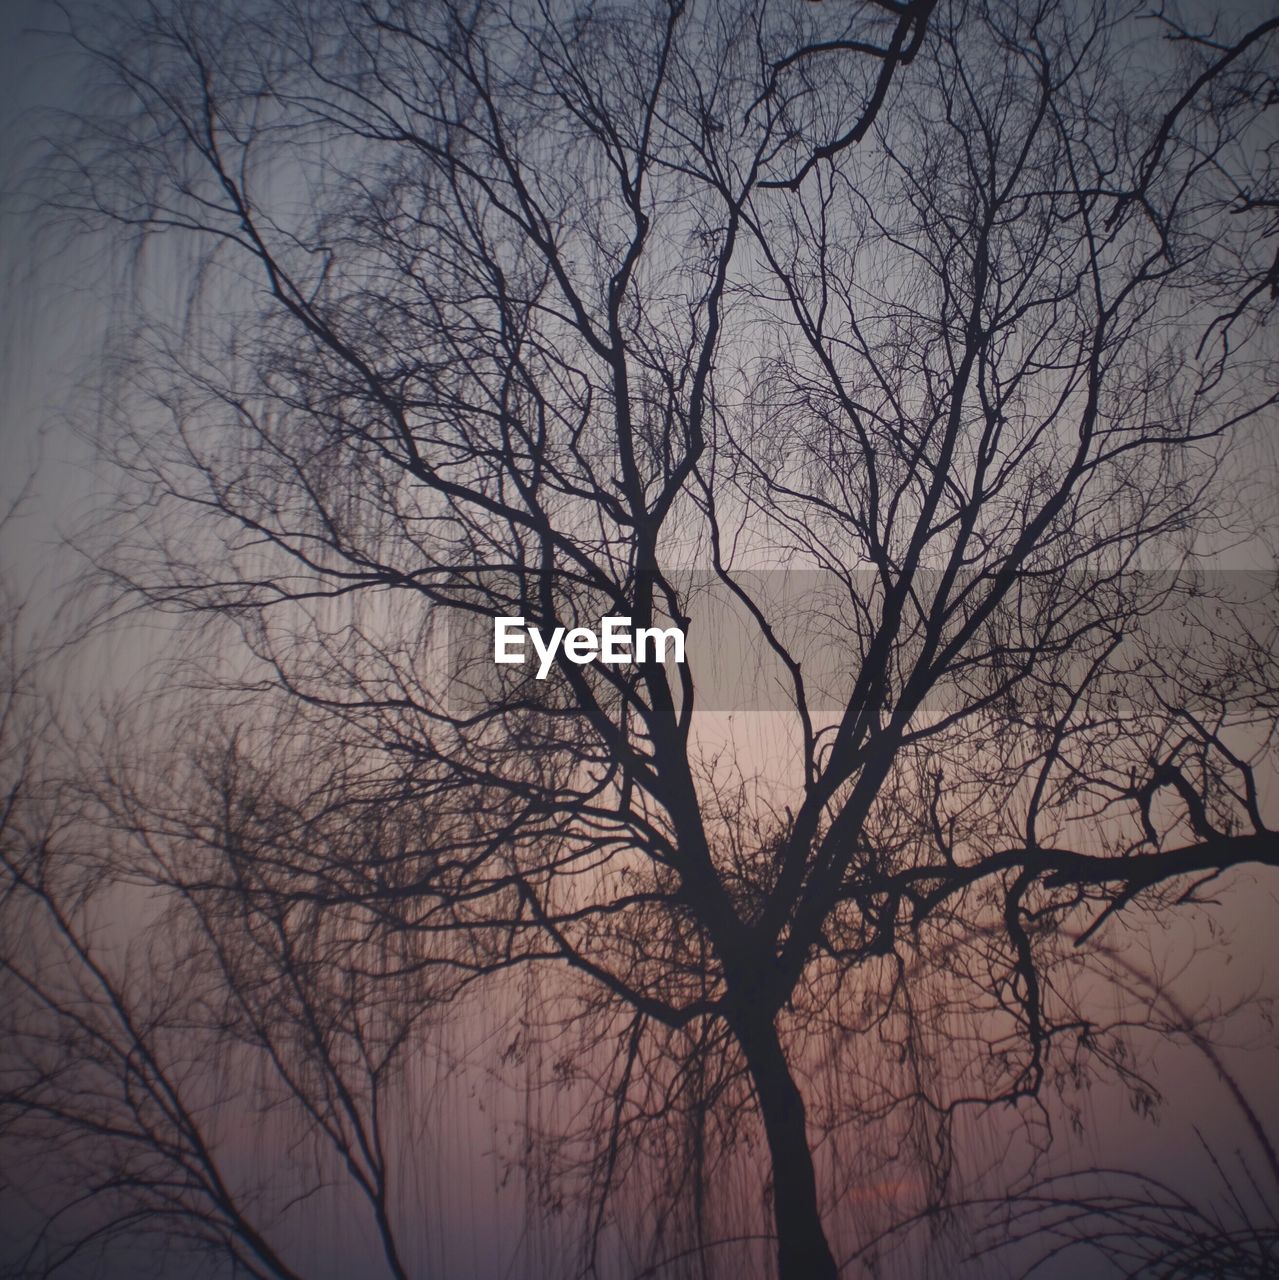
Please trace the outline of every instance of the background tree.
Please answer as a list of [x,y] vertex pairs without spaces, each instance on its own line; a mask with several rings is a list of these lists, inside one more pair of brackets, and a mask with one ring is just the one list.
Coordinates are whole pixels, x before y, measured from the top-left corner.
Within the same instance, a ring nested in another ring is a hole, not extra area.
[[[837,1272],[809,1130],[889,1119],[946,1189],[954,1117],[969,1105],[1036,1098],[1054,1060],[1105,1063],[1110,1047],[1065,976],[1088,962],[1087,941],[1121,910],[1173,908],[1192,878],[1279,856],[1262,804],[1277,687],[1262,602],[1213,599],[1221,586],[1168,572],[1244,530],[1253,429],[1276,398],[1266,330],[1274,184],[1263,147],[1273,23],[1171,54],[1129,8],[1064,4],[656,6],[334,4],[149,6],[123,36],[80,35],[114,91],[65,151],[63,210],[138,232],[181,237],[183,304],[128,346],[102,436],[127,482],[98,567],[147,603],[234,622],[242,671],[216,680],[246,722],[292,707],[221,758],[226,802],[183,824],[148,792],[118,829],[147,849],[146,871],[190,905],[257,1045],[271,1052],[269,1018],[241,995],[265,971],[276,998],[303,973],[287,1009],[320,1080],[357,1065],[369,1091],[423,1002],[523,965],[567,972],[555,1000],[581,997],[583,1037],[602,1055],[596,1228],[644,1130],[679,1119],[696,1220],[715,1154],[732,1151],[752,1110],[768,1145],[779,1274],[820,1278]],[[710,665],[562,668],[546,683],[463,664],[465,622],[519,614],[544,629],[622,613],[640,626],[676,618],[698,637],[725,599],[785,689],[789,714],[766,780],[739,738],[717,752],[704,727]],[[372,1118],[311,1113],[353,1161],[376,1215],[381,1199]],[[813,572],[800,610],[773,598],[759,571],[781,566]],[[379,981],[409,972],[437,982],[382,1010]],[[332,971],[351,978],[316,1031],[312,1007]],[[357,1057],[334,1059],[325,1026],[338,1027]],[[813,635],[844,656],[821,665]]]

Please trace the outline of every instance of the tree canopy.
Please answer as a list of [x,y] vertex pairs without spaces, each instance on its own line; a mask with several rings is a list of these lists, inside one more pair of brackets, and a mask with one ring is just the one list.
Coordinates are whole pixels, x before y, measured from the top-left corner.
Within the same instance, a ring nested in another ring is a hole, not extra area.
[[[465,993],[533,983],[529,1018],[587,1101],[583,1128],[553,1136],[586,1168],[583,1269],[617,1218],[618,1187],[658,1167],[649,1228],[660,1245],[678,1219],[706,1258],[714,1179],[757,1135],[769,1158],[754,1195],[783,1280],[831,1277],[864,1242],[848,1224],[839,1165],[815,1135],[851,1131],[867,1162],[906,1148],[924,1175],[921,1206],[945,1202],[959,1116],[997,1102],[1031,1110],[1061,1072],[1127,1072],[1121,1042],[1083,993],[1118,973],[1105,940],[1118,919],[1163,919],[1229,867],[1279,863],[1268,789],[1279,704],[1275,597],[1268,579],[1213,573],[1224,549],[1267,536],[1256,503],[1275,406],[1274,20],[1212,27],[1115,3],[632,3],[159,0],[75,25],[101,99],[64,133],[47,175],[54,210],[136,247],[138,271],[178,301],[148,302],[114,359],[95,431],[121,482],[89,549],[115,600],[192,617],[214,653],[157,756],[137,746],[147,711],[108,736],[129,761],[64,785],[6,831],[7,909],[43,913],[45,961],[6,949],[18,1059],[0,1104],[14,1126],[94,1145],[110,1232],[165,1231],[228,1255],[252,1275],[294,1275],[280,1241],[234,1186],[203,1113],[213,1089],[181,1046],[255,1069],[261,1092],[341,1161],[370,1213],[391,1275],[412,1274],[398,1238],[386,1090]],[[486,648],[494,616],[570,628],[609,615],[688,629],[688,662],[498,669]],[[111,970],[83,913],[139,883],[163,890],[144,936],[156,974]]]

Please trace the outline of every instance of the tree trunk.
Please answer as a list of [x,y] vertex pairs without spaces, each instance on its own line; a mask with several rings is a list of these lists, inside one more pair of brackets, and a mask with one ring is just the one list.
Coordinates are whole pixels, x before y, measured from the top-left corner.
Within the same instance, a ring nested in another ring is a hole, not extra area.
[[779,1280],[837,1280],[837,1267],[825,1236],[818,1207],[816,1179],[806,1128],[806,1114],[803,1098],[792,1076],[772,1018],[747,1016],[738,1020],[735,1028],[756,1091],[771,1156]]

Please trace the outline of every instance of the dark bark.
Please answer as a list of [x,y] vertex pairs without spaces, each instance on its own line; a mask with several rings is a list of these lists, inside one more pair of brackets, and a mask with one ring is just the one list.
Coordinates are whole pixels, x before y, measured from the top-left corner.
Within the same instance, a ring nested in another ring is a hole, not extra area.
[[779,1280],[834,1280],[839,1272],[824,1232],[818,1204],[816,1177],[807,1135],[805,1102],[790,1069],[774,1023],[767,1014],[747,1014],[734,1019],[735,1030],[745,1056],[765,1128],[771,1159]]

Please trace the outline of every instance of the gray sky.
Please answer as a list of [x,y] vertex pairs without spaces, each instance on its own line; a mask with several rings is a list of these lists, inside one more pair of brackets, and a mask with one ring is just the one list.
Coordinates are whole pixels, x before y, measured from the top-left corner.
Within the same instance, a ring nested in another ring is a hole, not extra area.
[[[13,188],[35,145],[35,111],[75,105],[76,79],[69,59],[56,55],[54,43],[30,30],[63,21],[52,0],[0,0],[0,184],[5,194],[0,235],[0,509],[5,509],[34,473],[30,497],[19,519],[0,532],[0,568],[10,573],[20,589],[48,599],[74,569],[75,561],[58,543],[101,493],[85,445],[76,442],[65,413],[78,385],[91,376],[110,320],[110,294],[102,291],[89,246],[44,262],[36,259],[38,222],[19,208]],[[1273,983],[1277,959],[1271,895],[1245,888],[1230,899],[1236,963],[1227,974],[1224,951],[1204,962],[1194,976],[1206,999],[1215,979],[1223,991]],[[1134,1144],[1145,1142],[1160,1159],[1171,1158],[1161,1147],[1186,1141],[1189,1101],[1184,1080],[1173,1080],[1174,1123],[1157,1132],[1147,1126],[1125,1135]],[[1262,1102],[1263,1081],[1248,1079],[1255,1101]],[[480,1144],[489,1139],[485,1126],[471,1141]],[[1208,1112],[1221,1100],[1208,1096],[1203,1108]]]
[[5,510],[34,474],[30,495],[17,519],[0,532],[0,565],[24,593],[44,594],[66,575],[70,561],[58,548],[59,531],[67,529],[92,496],[95,486],[87,467],[87,452],[68,429],[66,410],[77,383],[92,370],[108,317],[101,294],[86,287],[89,250],[56,254],[39,240],[40,219],[30,211],[30,167],[38,151],[41,112],[75,106],[75,70],[66,54],[40,30],[65,24],[52,0],[0,0],[0,169],[3,203],[0,210],[0,498]]

